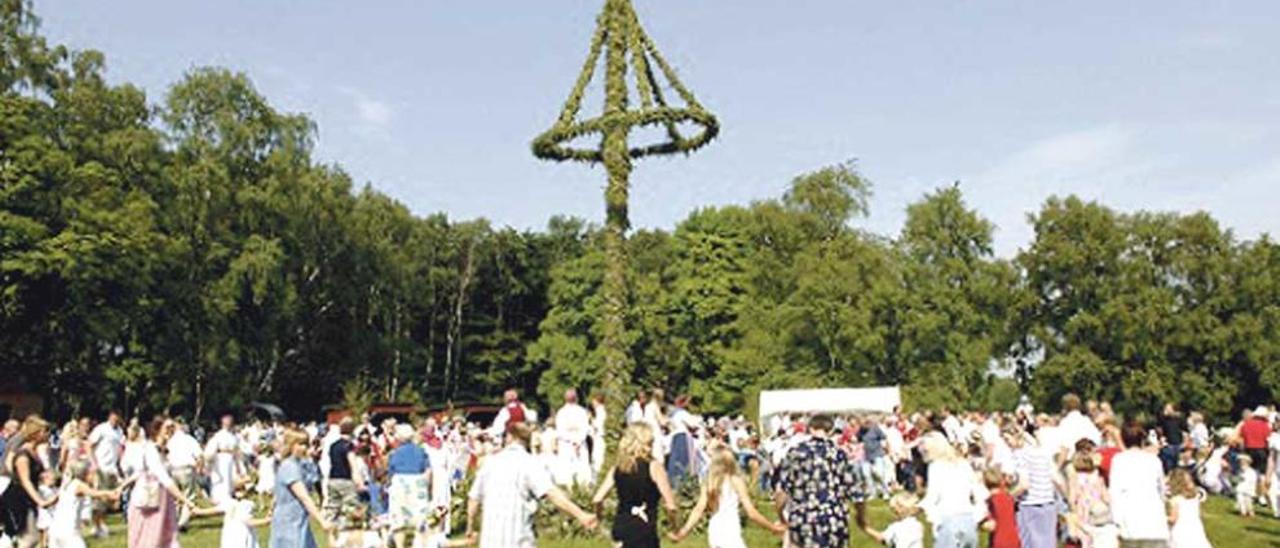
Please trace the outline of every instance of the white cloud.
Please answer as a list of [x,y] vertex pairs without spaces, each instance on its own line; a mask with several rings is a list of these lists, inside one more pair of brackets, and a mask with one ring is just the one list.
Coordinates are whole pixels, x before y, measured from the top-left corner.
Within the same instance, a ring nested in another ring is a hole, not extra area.
[[365,91],[351,87],[341,86],[336,89],[348,98],[349,102],[347,107],[352,118],[351,130],[358,135],[368,138],[385,137],[391,127],[395,117],[395,109],[391,103],[377,98]]
[[367,97],[356,97],[355,106],[358,117],[361,122],[375,127],[384,128],[390,125],[393,112],[390,105],[381,101]]

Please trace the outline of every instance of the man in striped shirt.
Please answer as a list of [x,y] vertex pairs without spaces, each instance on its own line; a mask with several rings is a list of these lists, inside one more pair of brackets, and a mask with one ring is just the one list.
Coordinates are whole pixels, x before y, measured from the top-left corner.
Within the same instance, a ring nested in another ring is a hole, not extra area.
[[1022,548],[1055,548],[1057,544],[1057,509],[1055,503],[1055,493],[1062,490],[1063,484],[1055,469],[1053,452],[1039,444],[1035,438],[1016,425],[1011,425],[1004,430],[1005,441],[1013,451],[1013,459],[1018,483],[1010,493],[1019,500],[1016,520]]
[[507,445],[503,450],[486,458],[470,489],[467,518],[467,537],[473,540],[476,534],[475,523],[477,515],[483,506],[479,543],[480,548],[536,548],[536,539],[533,528],[533,518],[540,500],[545,499],[561,510],[573,517],[586,529],[595,529],[598,517],[583,510],[571,501],[562,491],[555,487],[550,474],[543,463],[527,451],[533,431],[526,421],[509,423],[506,431]]

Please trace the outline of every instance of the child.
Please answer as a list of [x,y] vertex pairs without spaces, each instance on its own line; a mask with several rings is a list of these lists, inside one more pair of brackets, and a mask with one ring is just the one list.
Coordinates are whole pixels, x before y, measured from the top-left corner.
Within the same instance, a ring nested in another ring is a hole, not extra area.
[[1238,511],[1241,516],[1250,517],[1254,516],[1253,502],[1257,495],[1258,473],[1252,466],[1252,459],[1249,455],[1241,453],[1238,458],[1240,469],[1239,479],[1235,487],[1235,493]]
[[454,540],[447,539],[448,525],[446,518],[449,510],[443,506],[438,506],[429,514],[415,534],[412,548],[452,548],[470,546],[474,544],[474,538]]
[[924,548],[924,533],[923,526],[917,518],[919,500],[915,495],[907,492],[900,492],[890,499],[889,504],[898,519],[882,532],[876,530],[868,525],[863,525],[863,530],[877,542],[893,548]]
[[85,542],[79,530],[80,515],[84,497],[111,500],[119,499],[119,491],[104,491],[95,489],[89,486],[85,479],[89,469],[89,465],[81,460],[68,465],[66,478],[58,494],[58,499],[54,505],[48,530],[48,540],[50,548],[85,548]]
[[1170,476],[1169,521],[1171,525],[1171,546],[1175,548],[1211,548],[1200,515],[1200,506],[1206,495],[1203,491],[1197,488],[1190,473],[1183,469],[1175,469]]
[[[56,476],[53,470],[44,469],[39,476],[37,488],[41,497],[46,500],[51,499],[57,494],[56,480]],[[52,507],[43,507],[38,509],[36,525],[41,537],[40,546],[48,546],[48,531],[52,521]]]
[[983,474],[983,480],[990,493],[988,500],[988,514],[982,523],[982,528],[990,532],[990,548],[1021,548],[1017,527],[1015,500],[1007,489],[1008,483],[1000,468],[992,467],[986,469]]
[[220,548],[258,548],[259,544],[256,528],[270,525],[271,517],[254,518],[255,503],[248,492],[248,487],[252,482],[248,477],[237,483],[236,490],[231,498],[223,501],[218,507],[208,508],[192,508],[191,516],[202,516],[224,515],[220,539]]
[[673,541],[679,542],[696,526],[708,508],[714,513],[709,520],[708,539],[710,546],[717,548],[728,548],[745,547],[738,512],[740,506],[750,519],[779,535],[787,529],[783,524],[771,522],[758,511],[752,502],[745,481],[740,472],[735,454],[724,445],[717,445],[711,451],[708,476],[701,489],[698,501],[681,529],[669,535]]
[[1068,517],[1069,528],[1074,538],[1078,539],[1082,548],[1108,548],[1119,546],[1118,530],[1113,522],[1109,492],[1097,469],[1097,463],[1089,452],[1079,452],[1072,458],[1072,466],[1075,472],[1071,478],[1070,492],[1070,513]]

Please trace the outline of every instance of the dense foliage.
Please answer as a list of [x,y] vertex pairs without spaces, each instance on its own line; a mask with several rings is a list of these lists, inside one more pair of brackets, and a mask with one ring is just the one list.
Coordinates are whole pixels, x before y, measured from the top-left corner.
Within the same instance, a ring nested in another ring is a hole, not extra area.
[[[52,414],[106,408],[204,414],[254,400],[278,401],[295,415],[310,415],[323,404],[362,399],[361,386],[380,399],[490,399],[508,385],[548,398],[567,385],[592,390],[601,362],[602,231],[576,219],[554,218],[544,230],[523,232],[437,214],[423,217],[311,156],[315,128],[305,117],[276,111],[243,75],[219,69],[193,69],[155,103],[134,86],[107,83],[102,54],[48,45],[24,0],[0,2],[0,373],[45,396]],[[1219,414],[1280,396],[1280,246],[1267,238],[1241,242],[1207,214],[1122,213],[1071,197],[1050,199],[1031,218],[1036,238],[1010,261],[992,256],[992,225],[965,204],[958,186],[943,187],[911,205],[901,233],[877,236],[855,227],[866,211],[871,187],[848,163],[796,177],[783,197],[695,211],[670,231],[639,231],[625,241],[629,262],[625,333],[636,383],[692,392],[704,411],[749,411],[762,387],[903,384],[916,405],[1009,406],[1022,389],[1044,404],[1066,390],[1115,400],[1121,408],[1149,408],[1174,399]]]

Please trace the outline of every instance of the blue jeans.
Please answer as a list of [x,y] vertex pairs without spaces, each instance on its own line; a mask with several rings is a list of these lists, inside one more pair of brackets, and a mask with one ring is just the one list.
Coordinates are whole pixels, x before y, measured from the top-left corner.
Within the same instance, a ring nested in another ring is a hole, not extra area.
[[978,541],[977,526],[973,515],[966,513],[943,517],[933,525],[934,548],[977,548]]

